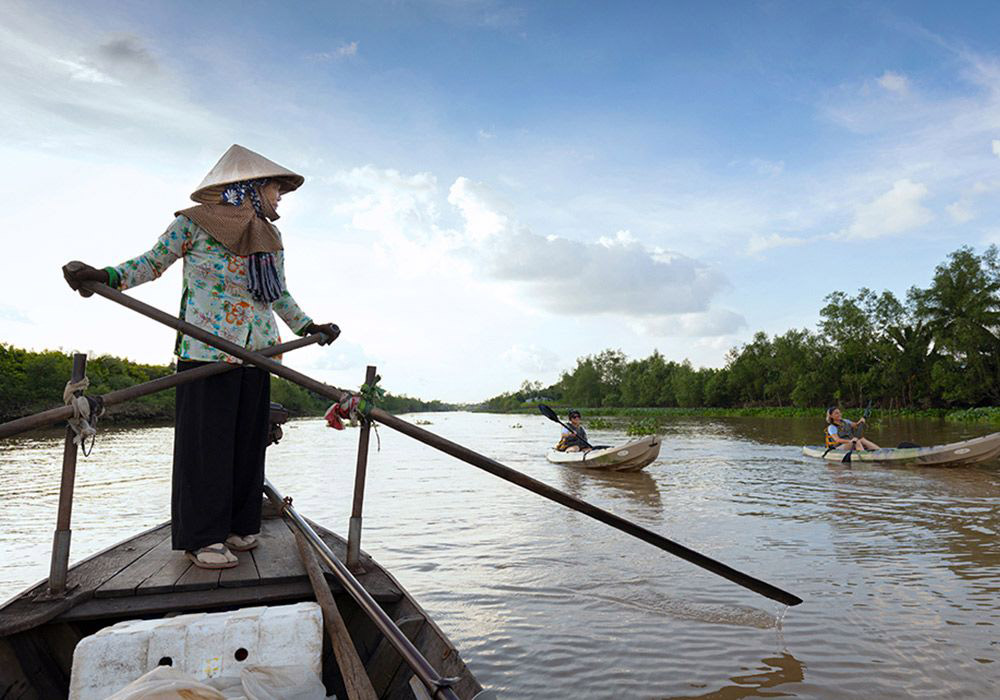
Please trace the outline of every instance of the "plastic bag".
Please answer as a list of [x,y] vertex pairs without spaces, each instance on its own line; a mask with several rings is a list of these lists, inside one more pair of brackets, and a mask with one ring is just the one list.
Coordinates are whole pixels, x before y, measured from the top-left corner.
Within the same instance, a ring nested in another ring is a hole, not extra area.
[[279,666],[256,666],[250,665],[241,669],[239,678],[227,677],[211,679],[208,684],[197,681],[194,677],[168,666],[160,666],[142,676],[112,696],[107,700],[325,700],[327,696],[321,680],[310,667],[297,665]]
[[217,690],[196,680],[187,674],[168,666],[158,666],[108,698],[108,700],[226,700],[224,695]]
[[326,691],[318,675],[308,666],[251,666],[241,668],[240,677],[247,700],[326,700]]

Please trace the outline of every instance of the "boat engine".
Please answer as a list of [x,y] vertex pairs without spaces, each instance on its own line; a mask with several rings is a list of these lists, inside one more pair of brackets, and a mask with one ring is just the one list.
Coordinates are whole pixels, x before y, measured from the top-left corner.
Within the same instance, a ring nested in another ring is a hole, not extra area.
[[281,404],[276,402],[270,402],[270,412],[269,421],[270,425],[268,439],[268,445],[274,444],[278,443],[283,436],[281,425],[288,421],[290,415],[288,410]]

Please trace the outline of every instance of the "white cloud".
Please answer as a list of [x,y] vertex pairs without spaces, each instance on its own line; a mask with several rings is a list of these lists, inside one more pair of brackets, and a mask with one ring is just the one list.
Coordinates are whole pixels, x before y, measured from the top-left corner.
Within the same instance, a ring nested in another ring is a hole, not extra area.
[[335,370],[339,371],[355,369],[362,369],[369,358],[360,344],[339,338],[328,346],[322,346],[318,349],[304,349],[295,354],[296,358],[304,357],[306,361],[304,366],[319,370]]
[[992,153],[1000,158],[1000,140],[994,138],[991,143],[992,149]]
[[560,359],[557,354],[545,348],[532,344],[515,344],[501,354],[501,359],[512,365],[518,370],[525,373],[538,374],[552,371],[560,367]]
[[54,58],[55,63],[59,64],[68,68],[71,79],[82,82],[113,85],[121,85],[121,82],[109,76],[97,69],[87,64],[83,59],[76,61]]
[[971,210],[969,203],[964,200],[960,200],[949,205],[945,208],[948,213],[955,222],[960,223],[968,222],[974,218],[974,214]]
[[188,158],[205,143],[231,143],[232,126],[205,107],[204,101],[187,99],[187,86],[176,74],[159,69],[151,51],[137,38],[131,35],[97,36],[81,28],[76,32],[64,32],[62,25],[52,24],[50,18],[16,6],[5,8],[4,22],[0,23],[0,119],[4,124],[5,144],[80,155],[89,151],[99,153],[102,161],[110,159],[125,161],[139,149],[147,159],[158,148],[178,159]]
[[653,336],[669,336],[711,338],[731,335],[746,327],[746,320],[741,314],[725,309],[712,309],[704,312],[680,314],[653,319],[645,319],[637,322],[636,326],[640,331]]
[[[552,235],[537,235],[509,214],[510,206],[487,185],[459,176],[449,188],[446,201],[452,208],[444,213],[438,207],[437,179],[430,173],[411,175],[367,166],[338,174],[333,181],[351,190],[350,198],[334,207],[337,212],[350,216],[353,226],[393,242],[384,250],[405,264],[411,274],[425,274],[428,269],[460,263],[483,279],[497,281],[508,296],[514,289],[522,304],[561,315],[586,316],[605,314],[652,319],[709,310],[712,299],[728,284],[722,274],[705,263],[678,253],[645,245],[627,230],[589,242]],[[457,213],[459,225],[447,226],[444,220]]]
[[359,230],[375,233],[389,234],[396,232],[407,232],[411,235],[433,230],[438,217],[437,204],[438,187],[436,178],[427,171],[405,176],[395,169],[378,169],[372,164],[337,173],[331,178],[332,182],[352,192],[349,200],[336,203],[333,208],[335,214],[350,216],[352,225]]
[[20,323],[31,324],[34,322],[29,317],[19,309],[13,306],[0,304],[0,319],[8,321]]
[[770,234],[752,234],[747,245],[747,253],[751,255],[758,255],[768,250],[783,247],[793,247],[801,245],[807,241],[802,238],[783,236],[776,233]]
[[314,53],[307,57],[317,61],[326,61],[348,59],[357,56],[359,48],[359,41],[351,41],[353,42],[345,43],[333,50]]
[[349,57],[357,55],[358,51],[359,43],[358,41],[353,41],[339,47],[336,51],[337,55],[341,57]]
[[855,239],[872,239],[909,231],[929,223],[933,218],[932,212],[923,205],[922,200],[929,194],[926,185],[906,179],[895,181],[891,189],[870,202],[856,207],[853,224],[836,234]]
[[659,316],[706,310],[714,296],[727,285],[719,271],[699,261],[680,254],[646,246],[625,230],[591,243],[554,236],[541,236],[515,221],[500,209],[497,199],[485,185],[459,177],[449,190],[449,202],[458,208],[465,222],[464,235],[471,248],[466,253],[476,259],[486,272],[498,280],[523,283],[532,300],[553,312],[586,315],[609,313],[636,316]]
[[878,84],[887,91],[899,94],[906,94],[909,90],[909,82],[906,76],[896,72],[887,70],[877,80]]
[[481,183],[476,183],[464,177],[458,177],[449,190],[448,202],[458,209],[465,221],[465,237],[474,243],[481,243],[505,231],[510,225],[508,218],[501,210],[503,206],[490,189]]

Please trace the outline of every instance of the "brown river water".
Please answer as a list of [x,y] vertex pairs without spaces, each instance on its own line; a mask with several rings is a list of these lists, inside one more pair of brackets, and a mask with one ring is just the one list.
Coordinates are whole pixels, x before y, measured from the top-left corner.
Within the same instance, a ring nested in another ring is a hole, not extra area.
[[[557,438],[558,428],[540,416],[445,413],[409,417],[432,421],[431,430],[804,598],[804,603],[790,610],[625,535],[383,428],[380,452],[372,440],[362,546],[403,583],[453,640],[482,683],[508,698],[912,698],[1000,698],[1000,463],[938,469],[821,463],[801,456],[800,445],[820,442],[823,421],[771,419],[675,419],[665,425],[661,457],[641,474],[625,475],[582,473],[546,462],[544,452]],[[102,431],[92,456],[80,459],[73,519],[73,559],[78,559],[168,518],[172,431],[170,427]],[[55,433],[0,443],[0,599],[8,598],[46,575],[58,493],[62,438]],[[269,451],[268,476],[308,517],[346,533],[358,433],[329,431],[320,419],[308,419],[286,425],[285,439]],[[887,446],[904,439],[932,445],[984,434],[988,427],[911,421],[878,425],[869,436]],[[603,444],[625,439],[621,430],[593,430],[592,437]]]

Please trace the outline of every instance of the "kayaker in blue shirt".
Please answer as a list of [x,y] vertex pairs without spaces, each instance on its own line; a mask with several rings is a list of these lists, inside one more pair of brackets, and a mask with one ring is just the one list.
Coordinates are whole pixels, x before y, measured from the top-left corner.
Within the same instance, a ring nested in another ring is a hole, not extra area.
[[863,417],[856,422],[843,418],[840,409],[836,407],[829,407],[826,418],[828,426],[826,432],[826,446],[836,449],[851,450],[876,450],[881,448],[872,441],[863,437],[855,437],[855,433],[861,424],[866,424],[866,419]]
[[587,434],[581,423],[581,415],[579,411],[574,409],[569,411],[568,418],[573,431],[563,428],[560,441],[555,449],[559,451],[571,452],[590,451],[590,447],[586,446],[587,438]]

